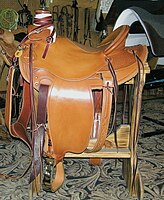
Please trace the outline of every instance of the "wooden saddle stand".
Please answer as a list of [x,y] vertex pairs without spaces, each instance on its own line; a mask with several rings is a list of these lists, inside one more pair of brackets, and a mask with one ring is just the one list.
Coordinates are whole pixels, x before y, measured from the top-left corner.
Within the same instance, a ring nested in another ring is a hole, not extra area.
[[[49,184],[51,191],[55,192],[62,184],[64,180],[64,174],[63,159],[66,157],[89,157],[91,163],[99,163],[99,158],[125,158],[123,162],[123,174],[131,194],[136,195],[142,198],[143,192],[141,178],[137,166],[137,157],[136,153],[142,90],[144,83],[144,67],[147,57],[147,47],[141,45],[125,48],[125,41],[129,31],[129,26],[122,26],[113,32],[96,48],[89,48],[61,37],[54,37],[56,29],[52,28],[51,19],[47,17],[42,19],[39,27],[29,26],[29,33],[22,41],[15,55],[14,64],[10,69],[7,95],[6,102],[6,123],[11,135],[24,141],[28,146],[32,153],[32,170],[30,178],[30,182],[36,180],[42,172],[42,159],[43,155],[54,160],[52,164],[55,169],[55,174]],[[138,78],[134,93],[134,104],[131,125],[122,125],[117,132],[109,134],[108,128],[112,109],[112,99],[115,106],[113,117],[113,126],[116,130],[115,122],[116,108],[118,92],[118,86],[131,80],[137,76]],[[22,108],[18,118],[12,125],[11,120],[12,79],[18,59],[21,74],[24,79],[24,84]],[[27,135],[27,126],[31,125],[32,139]],[[39,22],[37,18],[35,22]],[[39,186],[39,182],[35,185]]]

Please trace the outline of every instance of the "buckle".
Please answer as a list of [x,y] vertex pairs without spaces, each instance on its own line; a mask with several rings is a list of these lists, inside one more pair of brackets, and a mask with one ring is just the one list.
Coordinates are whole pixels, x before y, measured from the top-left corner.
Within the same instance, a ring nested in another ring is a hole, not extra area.
[[53,37],[52,36],[48,36],[46,39],[46,41],[49,45],[50,44],[53,42]]

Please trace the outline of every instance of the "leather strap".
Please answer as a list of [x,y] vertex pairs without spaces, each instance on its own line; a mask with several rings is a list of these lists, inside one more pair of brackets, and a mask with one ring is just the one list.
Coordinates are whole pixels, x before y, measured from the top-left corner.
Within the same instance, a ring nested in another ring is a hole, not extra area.
[[31,120],[32,140],[33,159],[32,164],[32,171],[30,177],[30,183],[40,174],[42,166],[42,160],[43,146],[45,133],[46,115],[46,107],[48,92],[48,86],[46,85],[41,85],[39,90],[38,105],[37,113],[37,117],[36,119],[35,113],[36,113],[35,109],[34,96],[33,77],[33,45],[31,42],[29,52],[29,61],[30,81],[30,91],[31,111]]
[[113,78],[113,82],[114,86],[113,88],[114,92],[113,90],[114,98],[114,110],[113,119],[113,123],[111,127],[110,132],[109,131],[108,136],[112,131],[113,129],[114,131],[114,136],[116,147],[118,147],[117,139],[116,126],[116,120],[117,110],[117,106],[118,90],[118,86],[117,77],[115,71],[109,58],[106,58],[108,62],[108,68],[111,73],[111,74]]
[[45,59],[49,48],[51,43],[53,43],[53,37],[55,33],[55,27],[53,27],[53,29],[50,35],[50,36],[47,37],[46,40],[47,43],[43,52],[42,58]]
[[[43,25],[48,24],[52,24],[52,17],[50,16],[46,16],[48,17],[40,18],[34,18],[34,24]],[[39,12],[39,14],[40,14],[40,13]]]
[[40,173],[42,169],[42,160],[44,141],[45,137],[46,115],[46,110],[48,92],[49,86],[47,85],[40,85],[39,92],[38,100],[37,119],[37,126],[33,133],[34,134],[33,139],[33,156],[32,167],[32,171],[30,177],[30,182],[32,182]]
[[47,117],[47,102],[49,86],[47,85],[45,85],[41,84],[39,88],[38,104],[37,117],[37,128],[40,135],[41,147],[40,157],[41,155],[42,157],[43,152],[44,140],[44,136]]

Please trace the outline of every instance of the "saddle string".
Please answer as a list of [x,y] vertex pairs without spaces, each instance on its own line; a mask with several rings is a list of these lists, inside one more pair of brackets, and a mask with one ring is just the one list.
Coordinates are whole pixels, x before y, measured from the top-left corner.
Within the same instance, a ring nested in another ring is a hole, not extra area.
[[53,29],[50,35],[50,36],[47,37],[46,40],[47,43],[45,47],[44,51],[42,55],[42,58],[45,59],[48,52],[48,50],[50,46],[50,43],[51,45],[54,41],[53,35],[56,33],[55,27],[53,27]]
[[32,171],[30,177],[30,184],[33,181],[38,174],[40,170],[40,163],[37,162],[39,158],[38,155],[38,153],[39,149],[37,148],[38,146],[36,139],[36,136],[37,132],[35,132],[37,126],[36,121],[35,106],[34,99],[34,95],[33,78],[32,62],[33,52],[33,45],[31,42],[29,52],[29,64],[30,80],[30,93],[31,109],[31,122],[32,138],[32,149],[33,153],[32,166]]
[[30,78],[30,97],[32,110],[31,119],[32,140],[33,159],[32,162],[32,171],[31,173],[29,182],[31,183],[40,173],[42,169],[42,163],[43,149],[45,136],[46,126],[46,108],[49,85],[43,85],[41,84],[39,89],[38,104],[37,113],[37,117],[36,115],[34,99],[34,95],[33,78],[32,58],[33,54],[32,55],[33,48],[33,44],[30,44],[29,54],[29,58]]
[[[139,57],[133,49],[132,52],[137,62],[138,68],[137,84],[136,89],[136,96],[137,96],[135,104],[135,109],[136,107],[134,119],[135,124],[134,125],[134,129],[133,131],[137,133],[139,132],[139,123],[137,124],[136,125],[137,117],[140,117],[140,113],[139,115],[140,109],[140,105],[138,103],[138,99],[143,97],[142,96],[140,93],[140,85],[143,85],[144,80],[144,76],[142,76],[143,73],[144,75],[144,65],[140,58]],[[137,172],[138,159],[137,152],[134,158],[133,165],[134,165],[133,168],[133,174],[134,174],[132,182],[132,186],[134,189],[135,185],[135,181]],[[137,136],[133,139],[133,147],[135,150],[137,146],[136,142],[137,143],[139,136],[139,134],[133,134]],[[142,70],[142,74],[141,75],[141,70]]]
[[127,91],[128,93],[127,89],[128,91],[127,84],[124,84],[123,89],[123,102],[122,115],[121,123],[124,124],[125,124],[125,113],[126,109],[127,97]]
[[[118,88],[118,84],[116,74],[113,67],[111,62],[109,58],[106,58],[106,59],[108,63],[108,68],[111,73],[111,74],[113,78],[113,82],[114,86],[113,89],[114,105],[114,110],[112,124],[110,130],[107,135],[107,138],[112,132],[113,130],[114,132],[114,136],[116,147],[118,147],[117,136],[116,130],[117,122],[116,123],[117,119],[116,120],[117,116],[117,104]],[[107,87],[109,87],[108,84]]]
[[[141,70],[142,70],[142,74],[144,74],[144,65],[140,58],[139,57],[135,52],[133,49],[132,52],[136,59],[138,66],[138,74],[137,78],[138,76],[137,83],[137,93],[136,91],[137,95],[136,106],[136,112],[135,121],[136,123],[137,114],[139,111],[138,99],[139,97],[140,83],[141,85],[144,80],[143,79],[144,78],[141,74]],[[135,145],[138,139],[138,134],[135,141],[133,141],[133,142]],[[138,130],[139,127],[139,126],[135,126],[134,127],[136,130],[136,127],[137,127]],[[139,131],[137,130],[135,131]],[[142,81],[141,79],[142,78]]]

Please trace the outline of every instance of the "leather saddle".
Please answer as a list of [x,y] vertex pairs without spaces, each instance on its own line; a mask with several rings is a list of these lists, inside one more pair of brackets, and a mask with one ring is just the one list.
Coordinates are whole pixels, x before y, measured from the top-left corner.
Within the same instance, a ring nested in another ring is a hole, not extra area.
[[[138,56],[143,63],[147,60],[147,50],[146,46],[139,45],[133,47],[125,48],[125,41],[129,31],[129,26],[121,26],[110,34],[106,39],[102,41],[98,47],[94,48],[87,47],[74,42],[66,38],[57,37],[55,42],[49,43],[49,37],[50,33],[49,29],[42,28],[38,31],[32,30],[26,39],[22,42],[21,47],[19,61],[19,65],[21,73],[25,81],[25,86],[27,89],[28,97],[24,95],[23,104],[24,106],[18,119],[10,128],[10,122],[8,119],[7,124],[13,136],[22,139],[29,147],[33,149],[33,166],[37,172],[36,164],[40,158],[36,154],[36,142],[40,136],[37,131],[44,123],[40,120],[36,120],[36,128],[34,132],[34,140],[32,143],[26,135],[27,122],[31,114],[31,107],[33,103],[29,87],[30,83],[34,89],[33,93],[39,93],[37,105],[39,105],[36,112],[38,117],[43,115],[46,120],[46,132],[45,147],[44,152],[48,157],[53,158],[56,162],[56,175],[51,184],[52,191],[56,191],[64,180],[63,158],[67,152],[79,153],[86,152],[95,152],[100,150],[103,146],[108,133],[108,129],[112,105],[113,94],[116,90],[116,86],[126,82],[135,76],[138,72],[138,62],[134,54]],[[95,145],[92,150],[88,148],[89,141],[93,138],[96,139]],[[9,120],[9,107],[6,111]],[[32,175],[35,177],[38,175],[39,171]],[[44,88],[46,88],[46,92],[44,94]],[[8,94],[12,93],[9,90]]]

